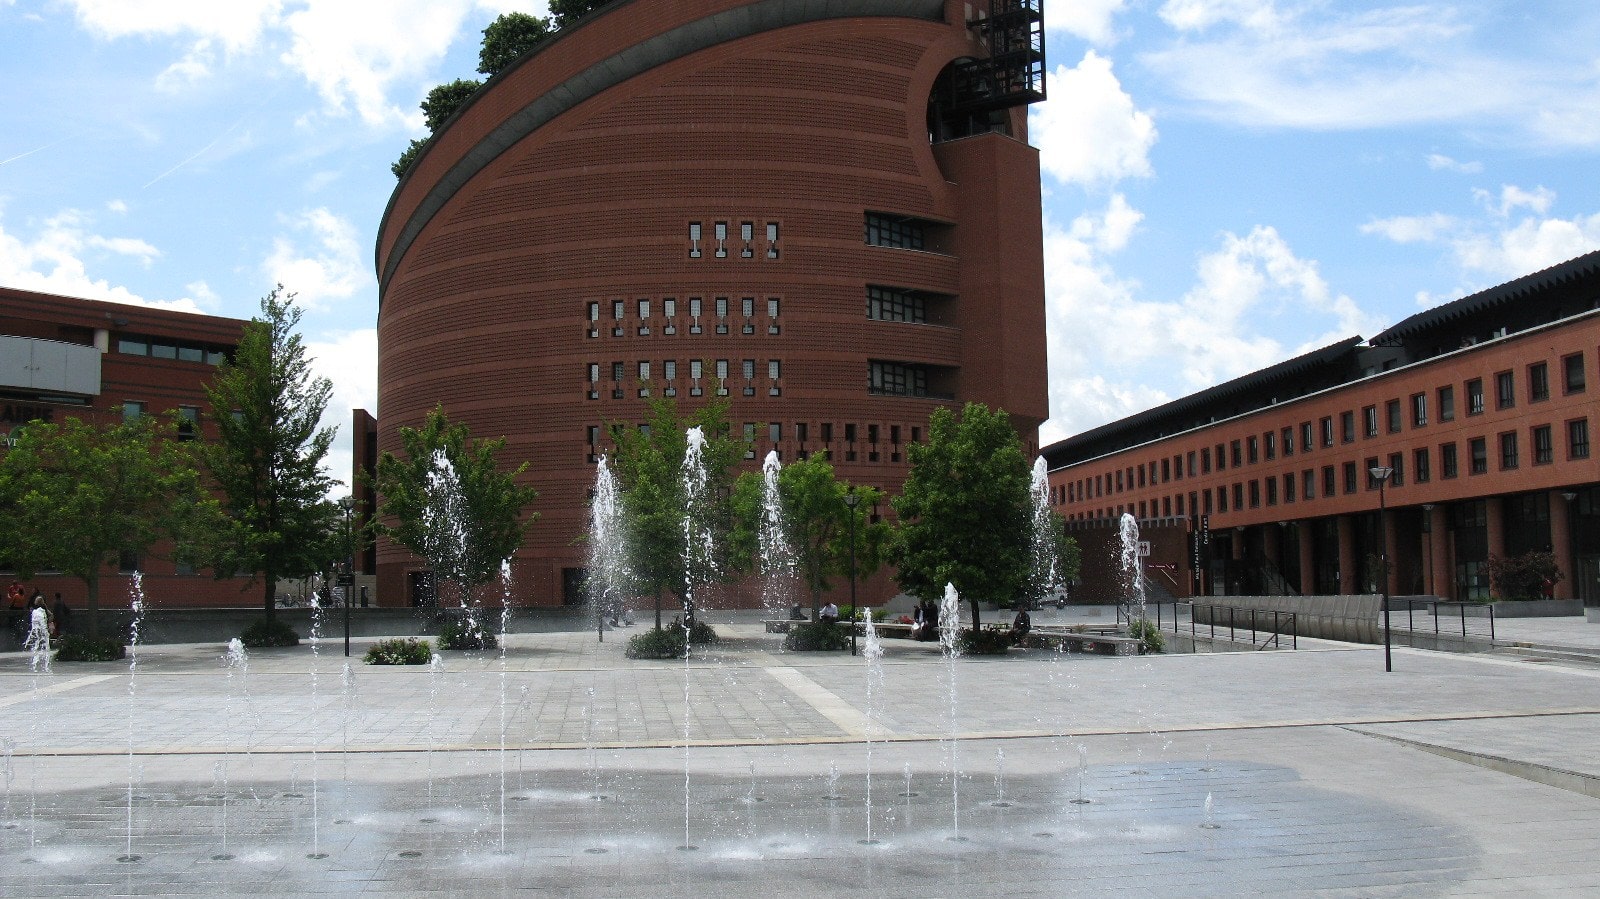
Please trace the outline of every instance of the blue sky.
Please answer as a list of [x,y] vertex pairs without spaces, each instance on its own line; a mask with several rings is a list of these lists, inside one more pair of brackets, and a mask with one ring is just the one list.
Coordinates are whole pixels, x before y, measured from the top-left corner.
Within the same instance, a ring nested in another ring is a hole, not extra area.
[[[1055,440],[1353,334],[1369,335],[1414,312],[1600,247],[1600,8],[1590,0],[1356,2],[1337,0],[1052,0],[1047,5],[1051,100],[1033,109],[1033,141],[1043,155],[1052,414],[1042,438]],[[27,289],[248,317],[276,281],[301,295],[306,341],[337,389],[328,422],[346,424],[350,406],[374,407],[376,285],[371,268],[375,227],[395,182],[388,165],[422,128],[418,102],[433,83],[474,75],[480,29],[509,8],[543,14],[543,3],[508,0],[0,0],[0,284]],[[347,442],[340,441],[333,472],[348,473]]]

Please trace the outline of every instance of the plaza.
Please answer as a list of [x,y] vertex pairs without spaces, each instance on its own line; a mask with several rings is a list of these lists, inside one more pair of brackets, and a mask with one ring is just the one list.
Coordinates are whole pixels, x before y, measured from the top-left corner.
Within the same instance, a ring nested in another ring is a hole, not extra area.
[[[621,895],[996,895],[1590,895],[1599,885],[1600,768],[1591,751],[1600,730],[1600,628],[1576,618],[1502,621],[1495,652],[1463,655],[1397,648],[1393,674],[1384,674],[1380,647],[1301,639],[1298,650],[1107,657],[1028,650],[946,664],[936,644],[886,640],[879,682],[860,656],[784,652],[753,612],[710,613],[724,640],[683,663],[624,659],[622,635],[551,624],[540,632],[510,634],[504,655],[449,653],[440,668],[363,666],[357,640],[347,676],[339,640],[257,652],[230,668],[218,643],[139,647],[136,664],[60,664],[37,674],[21,652],[0,657],[7,750],[0,869],[7,896],[160,894]],[[1099,609],[1041,610],[1035,623],[1094,622]]]

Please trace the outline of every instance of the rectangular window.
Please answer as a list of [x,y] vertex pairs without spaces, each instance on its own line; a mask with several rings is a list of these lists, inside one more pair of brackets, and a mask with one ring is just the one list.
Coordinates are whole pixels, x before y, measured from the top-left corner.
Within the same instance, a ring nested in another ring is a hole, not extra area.
[[1388,465],[1392,470],[1390,478],[1390,487],[1401,487],[1404,483],[1404,453],[1391,453],[1388,460]]
[[200,416],[200,408],[195,406],[178,406],[177,411],[177,435],[179,440],[192,440],[198,436],[198,428]]
[[703,362],[697,359],[690,362],[690,376],[693,381],[699,381],[703,376]]
[[598,383],[600,379],[600,364],[592,362],[587,365],[588,382],[589,382],[587,397],[593,400],[599,399],[599,394]]
[[740,229],[740,236],[742,243],[742,248],[740,254],[741,258],[752,258],[754,254],[752,244],[754,236],[753,222],[741,222]]
[[741,300],[741,311],[745,320],[742,329],[742,333],[747,334],[754,334],[754,325],[752,320],[754,316],[754,307],[755,301],[753,297],[743,297]]
[[619,299],[612,302],[613,310],[613,320],[620,321],[625,317],[625,302]]
[[638,384],[637,393],[639,397],[647,397],[651,394],[648,385],[650,379],[650,362],[646,361],[638,361],[637,366]]
[[1336,476],[1336,469],[1332,466],[1324,466],[1322,469],[1323,493],[1323,497],[1331,497],[1335,495],[1337,491]]
[[1567,394],[1584,392],[1586,385],[1584,358],[1583,353],[1579,353],[1563,357],[1564,388]]
[[768,378],[774,381],[779,379],[781,375],[781,364],[779,360],[768,360]]
[[1261,504],[1261,483],[1257,480],[1251,480],[1248,485],[1249,489],[1249,500],[1251,508],[1259,508]]
[[775,259],[779,258],[779,224],[770,222],[766,224],[767,250],[766,255],[768,259]]
[[868,212],[865,216],[865,243],[874,246],[920,250],[924,249],[925,239],[924,229],[921,223],[911,219]]
[[767,300],[767,314],[770,319],[775,320],[780,317],[780,298],[770,296]]
[[199,362],[203,361],[203,352],[200,348],[191,346],[178,346],[178,357],[179,361],[194,362]]
[[637,313],[638,317],[641,321],[648,320],[651,314],[651,303],[649,299],[639,299],[637,302]]
[[662,303],[663,307],[663,316],[669,320],[675,318],[677,314],[676,299],[669,297],[663,299]]
[[1486,438],[1479,437],[1470,439],[1469,444],[1469,472],[1474,475],[1485,474],[1488,470]]
[[798,443],[805,444],[808,439],[808,423],[801,422],[795,424],[794,428],[795,438]]
[[128,422],[135,421],[144,416],[146,408],[146,403],[141,401],[125,401],[122,405],[123,421]]
[[1266,505],[1270,506],[1274,506],[1278,504],[1278,480],[1274,477],[1268,477],[1265,481],[1265,491]]
[[1188,451],[1186,455],[1186,464],[1187,474],[1190,478],[1196,476],[1197,472],[1196,451]]
[[1301,478],[1301,495],[1303,500],[1310,501],[1315,500],[1316,492],[1316,474],[1314,469],[1307,469],[1302,471]]
[[117,346],[119,353],[132,355],[145,356],[149,355],[149,345],[146,341],[127,338],[119,338]]
[[1528,366],[1529,397],[1531,402],[1538,402],[1549,399],[1549,386],[1548,367],[1547,363],[1541,361]]
[[825,443],[833,441],[833,426],[831,422],[821,424],[821,440]]
[[927,395],[927,373],[925,367],[891,362],[869,361],[869,393],[880,395],[921,397]]
[[1204,474],[1210,474],[1212,465],[1211,458],[1211,450],[1207,448],[1201,450],[1201,472]]
[[1343,464],[1343,470],[1344,492],[1348,494],[1356,493],[1358,489],[1358,477],[1356,463],[1352,461]]
[[1218,444],[1214,447],[1216,468],[1218,472],[1226,470],[1227,465],[1226,460],[1226,448],[1224,444]]
[[702,238],[702,223],[698,222],[690,222],[689,227],[690,250],[689,253],[689,258],[700,258],[702,254],[699,243]]
[[587,305],[587,319],[591,322],[598,322],[600,315],[600,304],[597,302],[589,302]]
[[1369,438],[1377,436],[1379,428],[1377,407],[1374,405],[1370,405],[1363,408],[1362,412],[1364,428],[1364,437]]
[[1443,479],[1452,479],[1458,477],[1458,456],[1456,443],[1451,442],[1440,445],[1441,473]]
[[920,293],[892,288],[869,285],[867,289],[867,317],[871,320],[923,323],[927,322],[925,298]]
[[1286,427],[1281,430],[1283,455],[1287,458],[1294,454],[1294,427]]
[[123,550],[119,552],[118,563],[118,567],[119,573],[129,574],[140,570],[140,561],[137,553],[129,550]]
[[1377,490],[1379,487],[1379,482],[1377,478],[1373,473],[1379,464],[1379,459],[1375,457],[1369,457],[1364,460],[1362,467],[1366,474],[1366,490]]
[[1399,433],[1402,429],[1402,419],[1401,402],[1397,399],[1387,401],[1385,406],[1387,430],[1390,434]]
[[1505,371],[1496,374],[1496,387],[1497,409],[1506,409],[1515,407],[1514,373],[1510,371]]
[[714,238],[716,242],[715,258],[726,258],[727,254],[726,244],[728,233],[728,223],[724,221],[717,221],[714,226]]
[[1241,441],[1237,440],[1232,440],[1230,446],[1231,466],[1236,469],[1242,466],[1242,454]]
[[1589,437],[1586,417],[1572,420],[1567,423],[1569,451],[1568,458],[1573,460],[1580,459],[1585,459],[1589,457]]
[[769,432],[768,436],[769,442],[776,444],[780,442],[782,438],[782,427],[781,423],[769,423]]
[[1239,482],[1235,482],[1232,486],[1233,494],[1232,503],[1233,501],[1233,508],[1237,511],[1243,509],[1244,493],[1243,484]]
[[1424,447],[1415,450],[1413,454],[1413,473],[1415,483],[1420,484],[1427,483],[1431,480],[1430,457],[1428,448]]
[[1296,492],[1296,482],[1294,473],[1287,473],[1282,476],[1282,490],[1285,503],[1294,503],[1297,497]]
[[1543,425],[1532,428],[1531,435],[1534,452],[1534,464],[1550,464],[1553,460],[1553,438],[1551,425]]
[[1342,442],[1349,443],[1355,441],[1355,417],[1353,412],[1349,411],[1341,412],[1340,418]]
[[1505,470],[1517,469],[1519,463],[1518,442],[1518,434],[1514,431],[1504,432],[1499,435],[1500,455],[1500,469]]
[[1484,410],[1483,384],[1481,379],[1473,379],[1466,382],[1465,386],[1467,401],[1467,415],[1481,414]]
[[664,380],[670,382],[676,380],[676,360],[667,360],[663,362],[663,376]]
[[1411,406],[1413,427],[1422,427],[1428,424],[1427,396],[1424,392],[1411,396]]
[[717,393],[718,396],[728,396],[727,382],[729,371],[728,359],[720,359],[715,361],[715,377],[718,382]]
[[1455,417],[1454,396],[1453,386],[1439,387],[1437,392],[1439,421],[1444,422],[1453,421]]
[[1257,464],[1260,457],[1259,438],[1252,436],[1247,439],[1248,455],[1248,460],[1249,464]]

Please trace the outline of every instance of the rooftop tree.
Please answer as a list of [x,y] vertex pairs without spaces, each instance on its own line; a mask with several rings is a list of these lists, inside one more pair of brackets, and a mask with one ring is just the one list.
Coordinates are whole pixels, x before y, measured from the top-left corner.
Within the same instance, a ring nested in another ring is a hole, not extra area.
[[278,579],[305,577],[318,571],[323,563],[323,538],[333,527],[340,510],[326,499],[334,482],[323,467],[335,430],[319,426],[333,386],[326,378],[314,376],[298,328],[302,312],[280,284],[260,301],[260,314],[247,323],[233,358],[221,364],[206,391],[219,432],[217,440],[205,446],[202,457],[232,522],[217,535],[212,564],[219,577],[245,571],[262,578],[264,612],[271,619],[275,614],[275,587]]
[[1030,472],[1019,437],[1003,411],[992,411],[982,404],[968,403],[959,415],[941,407],[931,415],[927,442],[907,447],[911,469],[901,494],[893,503],[900,522],[889,556],[898,569],[899,586],[912,595],[936,601],[948,582],[971,604],[973,628],[978,629],[980,602],[1009,606],[1027,592],[1032,568]]
[[520,12],[509,12],[499,16],[484,29],[480,51],[478,72],[490,76],[497,74],[519,58],[548,39],[553,32],[550,20]]

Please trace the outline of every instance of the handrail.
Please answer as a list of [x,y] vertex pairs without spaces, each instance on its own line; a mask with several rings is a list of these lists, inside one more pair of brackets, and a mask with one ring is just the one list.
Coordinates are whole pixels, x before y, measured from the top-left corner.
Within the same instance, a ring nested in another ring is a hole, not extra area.
[[[1207,604],[1201,604],[1211,610],[1208,638],[1216,640],[1219,613],[1225,610],[1228,614],[1228,641],[1238,642],[1239,631],[1244,627],[1240,624],[1238,612],[1250,612],[1248,624],[1249,642],[1258,650],[1271,646],[1281,650],[1281,636],[1286,633],[1291,637],[1291,648],[1298,649],[1298,626],[1297,613],[1274,610],[1262,610]],[[1179,605],[1189,605],[1189,633],[1192,647],[1201,633],[1195,619],[1193,602],[1186,603],[1172,602],[1171,633],[1180,634]],[[1166,603],[1151,603],[1146,608],[1154,608],[1157,629],[1162,631],[1165,617],[1162,610]],[[1263,614],[1270,612],[1272,617],[1270,630],[1264,630],[1265,622],[1257,618],[1258,612]],[[1119,625],[1122,613],[1119,607]]]

